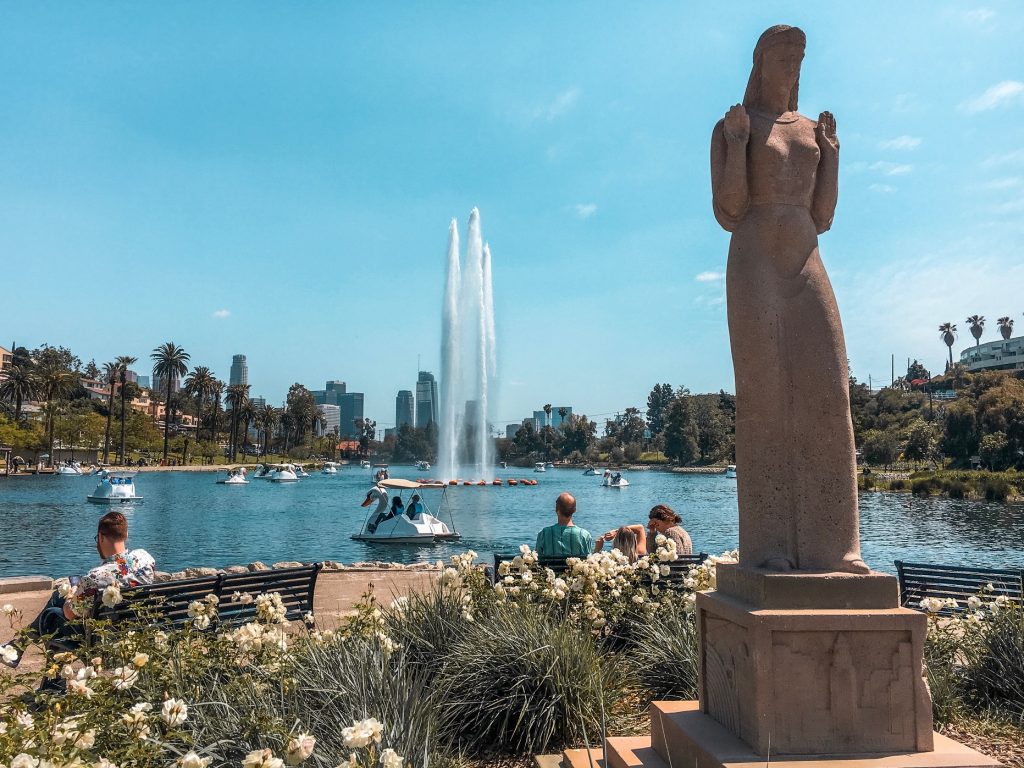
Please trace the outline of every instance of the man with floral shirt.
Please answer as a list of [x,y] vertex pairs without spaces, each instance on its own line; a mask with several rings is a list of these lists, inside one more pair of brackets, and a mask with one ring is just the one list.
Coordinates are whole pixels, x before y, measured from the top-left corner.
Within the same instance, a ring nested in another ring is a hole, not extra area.
[[120,589],[153,582],[156,562],[149,553],[142,549],[127,551],[128,525],[124,515],[116,511],[110,511],[100,519],[95,539],[97,551],[103,562],[78,580],[63,580],[39,615],[11,643],[0,647],[0,661],[15,669],[20,664],[24,644],[49,636],[65,638],[76,634],[76,621],[91,616],[96,595],[101,595],[104,602],[112,605],[120,601]]

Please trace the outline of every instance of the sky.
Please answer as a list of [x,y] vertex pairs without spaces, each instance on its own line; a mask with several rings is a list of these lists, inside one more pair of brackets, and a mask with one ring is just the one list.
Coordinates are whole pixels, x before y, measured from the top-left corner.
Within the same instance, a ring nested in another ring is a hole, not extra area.
[[601,419],[632,405],[643,409],[652,384],[666,382],[698,392],[734,389],[723,286],[728,241],[711,212],[708,153],[711,129],[729,106],[741,100],[758,34],[774,23],[799,25],[809,38],[799,88],[802,114],[835,113],[840,143],[840,197],[834,226],[819,242],[842,314],[853,375],[888,384],[892,355],[899,375],[909,356],[940,373],[947,353],[936,328],[949,320],[961,329],[954,354],[973,342],[963,318],[980,313],[989,319],[983,341],[997,338],[995,318],[1009,314],[1024,329],[1024,56],[1024,5],[1009,2],[741,3],[647,2],[400,3],[1,3],[0,9],[0,343],[64,345],[99,364],[127,353],[146,361],[154,346],[172,340],[227,380],[232,354],[247,354],[252,393],[279,403],[293,381],[314,389],[335,378],[366,394],[365,413],[384,427],[394,421],[396,391],[414,388],[417,366],[438,372],[447,226],[477,205],[493,257],[500,395],[496,423],[519,421],[547,402]]

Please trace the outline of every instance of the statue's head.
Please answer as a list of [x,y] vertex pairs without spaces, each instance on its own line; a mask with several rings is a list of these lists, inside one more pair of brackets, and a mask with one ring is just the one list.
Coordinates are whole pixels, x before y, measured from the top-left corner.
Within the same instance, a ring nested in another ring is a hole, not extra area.
[[787,111],[797,111],[800,68],[803,59],[807,36],[799,28],[786,25],[777,25],[767,29],[760,37],[753,52],[753,65],[743,100],[744,107],[766,110],[769,104],[775,102],[778,94],[788,94]]

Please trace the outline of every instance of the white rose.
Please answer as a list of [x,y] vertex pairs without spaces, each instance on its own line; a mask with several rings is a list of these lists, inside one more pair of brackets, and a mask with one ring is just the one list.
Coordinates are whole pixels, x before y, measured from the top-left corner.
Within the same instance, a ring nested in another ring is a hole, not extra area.
[[102,604],[109,608],[113,607],[122,602],[122,597],[119,585],[115,583],[108,586],[102,591]]
[[168,698],[163,704],[160,716],[168,726],[174,727],[181,724],[186,721],[188,714],[188,707],[186,703],[174,698]]
[[190,750],[177,761],[181,768],[206,768],[213,759],[210,757],[201,757],[194,751]]
[[141,668],[145,666],[148,662],[150,658],[148,654],[139,652],[134,655],[132,661],[132,665],[137,668]]
[[136,668],[129,666],[127,667],[118,667],[112,671],[113,679],[113,686],[115,690],[122,691],[132,688],[138,679],[139,673]]
[[305,733],[301,733],[289,740],[286,750],[285,760],[288,765],[296,765],[309,758],[313,752],[316,740],[311,734]]
[[13,758],[10,768],[37,768],[39,765],[39,760],[25,753],[20,753]]
[[402,768],[405,759],[399,755],[392,748],[386,748],[381,752],[380,762],[383,768]]

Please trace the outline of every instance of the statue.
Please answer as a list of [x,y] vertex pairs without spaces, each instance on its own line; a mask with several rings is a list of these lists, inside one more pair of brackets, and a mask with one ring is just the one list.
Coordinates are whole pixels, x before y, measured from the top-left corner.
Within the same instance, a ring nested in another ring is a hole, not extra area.
[[742,104],[734,105],[712,131],[711,164],[714,214],[723,228],[732,233],[727,268],[728,318],[737,394],[736,450],[740,523],[739,546],[741,565],[772,570],[870,572],[860,555],[854,438],[850,411],[845,343],[835,298],[819,254],[817,236],[830,228],[838,196],[838,142],[833,114],[823,111],[816,123],[797,112],[800,67],[804,56],[805,34],[798,28],[781,25],[765,30],[754,49],[753,67]]

